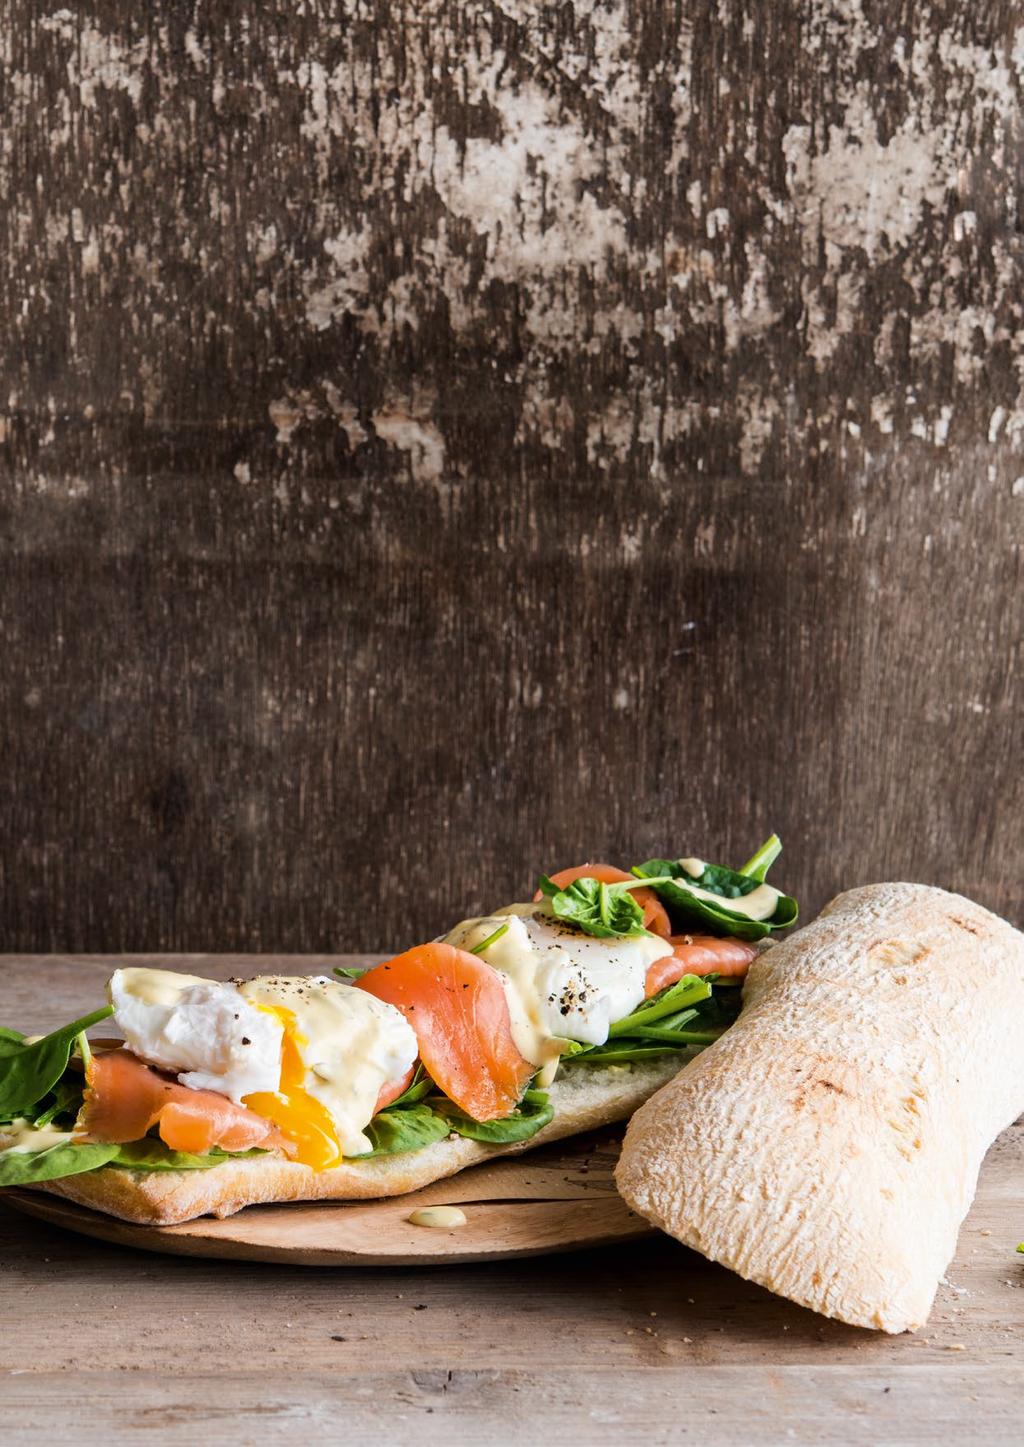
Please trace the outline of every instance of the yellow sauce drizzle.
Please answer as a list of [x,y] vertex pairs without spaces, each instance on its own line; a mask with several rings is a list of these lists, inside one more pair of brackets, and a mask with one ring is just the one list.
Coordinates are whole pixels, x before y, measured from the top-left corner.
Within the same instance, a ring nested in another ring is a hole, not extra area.
[[459,1208],[447,1206],[418,1208],[407,1217],[409,1223],[421,1227],[453,1229],[467,1224],[466,1214]]

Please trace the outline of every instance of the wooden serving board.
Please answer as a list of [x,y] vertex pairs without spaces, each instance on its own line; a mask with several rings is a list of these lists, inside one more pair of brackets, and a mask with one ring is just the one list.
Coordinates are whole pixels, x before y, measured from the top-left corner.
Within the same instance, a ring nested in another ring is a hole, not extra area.
[[[42,1192],[14,1188],[3,1193],[4,1203],[43,1221],[112,1243],[179,1255],[317,1266],[407,1266],[495,1260],[618,1243],[649,1234],[654,1229],[628,1209],[615,1190],[612,1174],[620,1143],[605,1132],[538,1150],[535,1155],[505,1159],[471,1169],[408,1195],[367,1202],[315,1202],[251,1207],[222,1220],[210,1217],[166,1227],[131,1224]],[[413,1225],[408,1216],[419,1207],[456,1204],[466,1215],[466,1224],[450,1230]]]

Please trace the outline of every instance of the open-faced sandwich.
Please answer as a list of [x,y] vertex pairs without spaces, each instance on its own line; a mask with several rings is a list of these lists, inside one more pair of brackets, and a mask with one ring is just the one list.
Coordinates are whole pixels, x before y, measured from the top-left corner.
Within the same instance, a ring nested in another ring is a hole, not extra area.
[[[739,985],[764,939],[796,921],[796,902],[765,881],[781,847],[774,835],[738,872],[692,858],[648,861],[629,872],[593,863],[542,878],[534,900],[461,922],[447,936],[364,970],[337,970],[342,978],[261,976],[226,983],[147,967],[114,970],[106,1006],[39,1039],[0,1027],[0,1186],[30,1185],[136,1222],[173,1223],[208,1213],[224,1216],[255,1202],[379,1197],[411,1191],[501,1152],[521,1149],[628,1117],[694,1055],[718,1039],[739,1013]],[[85,1031],[111,1017],[124,1040],[89,1040]]]

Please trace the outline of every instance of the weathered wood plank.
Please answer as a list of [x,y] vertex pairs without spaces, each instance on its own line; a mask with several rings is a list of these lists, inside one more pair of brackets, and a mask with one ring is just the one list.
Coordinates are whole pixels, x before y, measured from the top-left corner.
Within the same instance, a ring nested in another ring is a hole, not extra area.
[[1024,633],[1020,543],[1024,464],[1020,80],[1016,6],[619,0],[503,7],[487,0],[156,8],[116,0],[84,9],[24,0],[2,27],[6,143],[0,152],[0,396],[0,769],[2,929],[8,948],[378,948],[432,935],[454,916],[524,893],[537,871],[593,852],[627,859],[678,847],[739,859],[773,826],[787,839],[786,878],[812,911],[839,886],[901,875],[954,885],[1021,920],[1020,640]]
[[4,1380],[4,1408],[8,1442],[37,1442],[39,1425],[46,1422],[49,1442],[78,1441],[83,1422],[108,1440],[222,1444],[294,1442],[297,1434],[313,1432],[322,1440],[362,1444],[437,1443],[502,1444],[550,1437],[562,1441],[669,1444],[687,1440],[747,1447],[754,1443],[848,1444],[885,1442],[890,1447],[928,1447],[936,1441],[976,1437],[996,1447],[1019,1443],[1024,1374],[1019,1367],[911,1366],[898,1371],[846,1367],[769,1367],[744,1365],[648,1372],[581,1371],[568,1374],[558,1368],[484,1371],[445,1367],[351,1375],[327,1366],[286,1378],[239,1371],[215,1380],[198,1372],[172,1375],[148,1370],[132,1377],[91,1371],[76,1379],[74,1411],[68,1404],[66,1378],[46,1370]]

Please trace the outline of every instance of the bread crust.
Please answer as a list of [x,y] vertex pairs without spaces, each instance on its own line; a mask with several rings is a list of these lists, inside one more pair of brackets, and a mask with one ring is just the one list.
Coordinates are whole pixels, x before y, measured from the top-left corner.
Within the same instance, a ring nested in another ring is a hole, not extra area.
[[495,1147],[453,1135],[411,1153],[351,1161],[319,1173],[283,1158],[270,1155],[232,1161],[206,1170],[141,1172],[111,1167],[32,1186],[127,1221],[155,1225],[175,1224],[208,1214],[224,1218],[251,1204],[276,1202],[370,1199],[405,1194],[496,1156],[516,1153],[624,1119],[679,1070],[678,1056],[668,1056],[623,1067],[570,1067],[548,1089],[556,1114],[551,1122],[527,1142]]
[[615,1179],[630,1207],[682,1242],[776,1293],[844,1322],[894,1333],[916,1328],[927,1319],[940,1277],[955,1252],[957,1233],[973,1197],[981,1161],[994,1138],[1024,1111],[1024,1050],[1019,1032],[1024,1005],[1024,937],[1006,922],[961,896],[917,884],[889,883],[852,890],[835,898],[816,921],[758,958],[751,967],[739,1021],[637,1112],[629,1125]]

